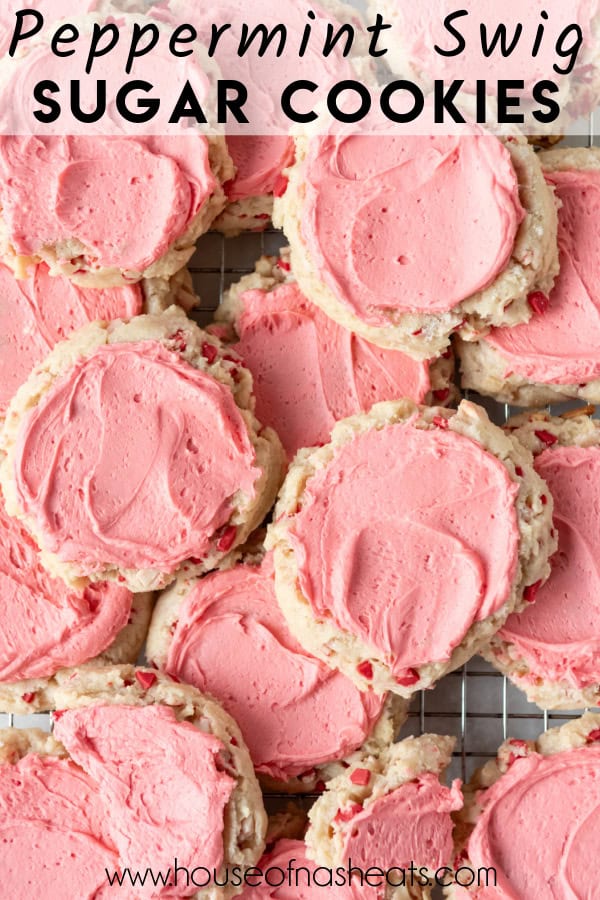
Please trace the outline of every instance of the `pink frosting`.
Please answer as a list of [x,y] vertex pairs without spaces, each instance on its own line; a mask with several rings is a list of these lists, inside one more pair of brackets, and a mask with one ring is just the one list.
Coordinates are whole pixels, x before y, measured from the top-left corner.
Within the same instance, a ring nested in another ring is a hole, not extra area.
[[508,599],[517,565],[519,534],[515,505],[518,488],[501,462],[468,438],[447,430],[418,428],[410,422],[363,433],[337,450],[333,461],[308,481],[300,511],[293,518],[289,534],[298,567],[300,589],[318,618],[331,616],[339,628],[357,637],[384,658],[399,681],[407,671],[434,661],[447,661],[473,625],[498,611]]
[[37,265],[27,279],[16,280],[11,270],[0,263],[0,292],[3,300],[0,306],[0,333],[2,337],[2,351],[0,355],[0,418],[5,416],[10,401],[36,364],[40,363],[58,341],[65,339],[74,330],[91,321],[132,317],[142,312],[143,296],[138,286],[90,290],[77,287],[68,279],[51,277],[45,264]]
[[272,554],[268,554],[260,566],[240,565],[230,570],[212,574],[197,583],[186,598],[170,645],[166,668],[168,672],[217,698],[240,725],[256,768],[263,773],[284,780],[303,773],[317,765],[341,758],[358,748],[368,736],[383,707],[384,699],[371,693],[363,694],[342,674],[332,670],[303,650],[289,630],[275,598]]
[[226,185],[227,196],[230,202],[238,201],[257,196],[272,194],[283,171],[293,160],[294,146],[290,138],[278,135],[237,136],[233,135],[227,138],[228,149],[236,168],[236,177]]
[[[55,735],[65,746],[73,760],[96,782],[108,815],[111,835],[122,861],[142,870],[148,867],[165,871],[177,859],[180,865],[193,867],[199,865],[218,870],[224,860],[223,815],[236,782],[224,772],[219,755],[223,748],[221,741],[188,723],[178,722],[172,709],[162,706],[132,707],[119,706],[93,706],[65,712],[55,725]],[[189,895],[182,884],[175,896]]]
[[155,568],[173,572],[184,559],[205,557],[219,528],[226,525],[233,511],[233,497],[239,490],[252,499],[259,472],[247,427],[229,389],[181,359],[156,341],[103,345],[89,357],[81,359],[59,379],[23,421],[18,435],[14,473],[19,503],[26,514],[35,518],[45,548],[91,573],[109,563],[126,568]]
[[[313,884],[314,874],[318,866],[307,857],[306,846],[303,841],[282,839],[268,852],[262,857],[257,865],[265,874],[270,869],[275,870],[267,876],[274,886],[281,878],[280,869],[288,876],[288,866],[292,866],[290,878],[281,887],[270,886],[263,882],[258,886],[258,881],[254,882],[257,886],[247,886],[240,896],[240,900],[323,900],[327,895],[327,888]],[[335,900],[378,900],[380,894],[378,890],[363,887],[359,897],[348,884],[329,889],[329,896],[335,889]],[[326,884],[324,872],[317,873],[317,883]],[[311,873],[310,884],[306,872],[299,869],[307,870]],[[296,877],[299,883],[296,887]]]
[[28,755],[15,765],[0,764],[0,841],[4,848],[2,863],[2,893],[13,900],[30,900],[33,896],[50,900],[94,900],[114,896],[107,887],[105,870],[114,871],[118,869],[119,857],[113,841],[105,807],[93,779],[69,760]]
[[474,868],[494,866],[497,872],[497,885],[476,891],[477,900],[514,900],[527,897],[537,900],[556,900],[560,898],[592,898],[596,892],[595,882],[596,874],[589,861],[596,858],[600,825],[600,749],[596,746],[567,751],[548,758],[536,754],[516,761],[505,775],[488,790],[480,794],[484,807],[467,847],[470,863]]
[[115,585],[99,583],[77,592],[68,589],[62,581],[50,577],[40,563],[38,548],[17,520],[6,514],[3,501],[0,497],[0,530],[2,534],[0,547],[0,681],[12,681],[53,675],[60,667],[77,665],[94,657],[107,648],[126,625],[131,614],[132,596],[126,589]]
[[416,312],[430,314],[447,312],[495,280],[508,263],[524,212],[519,200],[517,176],[506,148],[495,137],[478,135],[464,137],[355,135],[321,137],[312,141],[302,173],[305,187],[301,229],[314,267],[339,301],[365,323],[376,327],[391,323],[396,313]]
[[531,671],[529,677],[556,680],[566,679],[570,684],[581,687],[600,681],[600,633],[597,625],[600,613],[600,578],[597,562],[599,551],[595,538],[600,532],[600,448],[557,447],[543,452],[536,458],[535,468],[548,485],[554,501],[554,521],[559,537],[559,550],[553,559],[552,576],[539,590],[536,602],[522,614],[511,616],[499,636],[514,646],[519,656],[525,660]]
[[505,360],[505,378],[514,373],[538,383],[581,384],[600,378],[600,292],[596,266],[600,258],[600,171],[572,171],[546,173],[547,180],[555,186],[557,195],[563,205],[559,213],[560,274],[551,295],[549,309],[533,316],[529,323],[509,329],[496,329],[485,339]]
[[74,137],[0,137],[0,201],[9,239],[18,254],[35,255],[41,248],[76,237],[86,248],[85,262],[94,267],[116,267],[130,271],[142,271],[160,258],[183,233],[215,189],[215,180],[210,169],[207,140],[199,134],[133,137],[84,136]]
[[388,871],[393,867],[408,869],[411,864],[434,871],[452,862],[453,853],[453,822],[450,813],[462,808],[463,802],[459,781],[455,781],[451,788],[442,785],[435,774],[426,773],[379,798],[354,816],[344,844],[343,860],[351,859],[353,865],[365,871],[373,865]]
[[246,291],[241,298],[243,309],[236,323],[240,339],[236,348],[253,374],[258,417],[260,421],[270,425],[281,435],[289,460],[298,449],[326,442],[336,421],[356,413],[368,411],[375,402],[407,396],[421,403],[431,387],[428,364],[414,361],[402,353],[377,347],[339,326],[304,297],[296,283],[281,285],[269,292],[258,290]]

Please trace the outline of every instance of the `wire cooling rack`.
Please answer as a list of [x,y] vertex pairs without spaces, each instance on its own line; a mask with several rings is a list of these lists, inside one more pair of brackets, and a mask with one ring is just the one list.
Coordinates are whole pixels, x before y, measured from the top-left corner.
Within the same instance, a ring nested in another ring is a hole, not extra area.
[[[419,693],[415,698],[401,736],[431,732],[456,736],[457,742],[449,776],[468,779],[476,768],[495,756],[499,746],[506,737],[533,739],[548,727],[556,726],[581,715],[582,711],[548,713],[529,703],[523,694],[483,659],[476,657],[461,669],[445,677],[433,690]],[[233,239],[226,239],[216,233],[209,233],[201,239],[190,267],[196,290],[202,302],[195,317],[202,326],[208,324],[228,287],[253,270],[256,262],[262,254],[275,254],[286,243],[282,233],[271,228],[262,233],[245,234]],[[0,714],[0,727],[37,727],[50,732],[52,726],[51,714],[24,716]],[[517,410],[471,394],[471,398],[485,406],[493,421],[502,425]],[[571,139],[560,146],[575,144],[592,146],[594,142],[594,121],[591,117],[588,138]],[[549,407],[557,415],[581,403]],[[271,795],[271,805],[285,795]]]

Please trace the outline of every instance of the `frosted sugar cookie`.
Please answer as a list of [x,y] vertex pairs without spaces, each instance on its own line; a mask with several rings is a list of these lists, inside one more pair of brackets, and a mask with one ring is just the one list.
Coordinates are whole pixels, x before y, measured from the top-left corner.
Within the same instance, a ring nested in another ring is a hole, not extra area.
[[518,406],[541,406],[571,398],[579,398],[600,403],[600,290],[598,286],[597,267],[600,260],[600,149],[569,148],[539,153],[547,182],[552,185],[561,204],[558,221],[558,237],[560,253],[560,274],[550,295],[533,294],[530,298],[533,314],[529,322],[510,329],[494,329],[478,343],[459,343],[463,386]]
[[147,655],[158,667],[216,698],[240,725],[257,771],[264,784],[277,783],[277,790],[311,791],[350,764],[358,752],[374,754],[393,741],[408,712],[404,701],[369,692],[362,693],[344,674],[334,671],[302,648],[290,630],[276,601],[272,554],[257,554],[236,565],[232,557],[228,567],[197,580],[179,580],[160,596],[148,637]]
[[455,885],[447,895],[454,900],[506,900],[518,897],[534,897],[538,900],[554,900],[558,897],[584,898],[594,896],[593,873],[584,861],[596,852],[600,805],[600,715],[588,713],[581,718],[543,733],[537,741],[509,740],[502,745],[497,757],[476,774],[465,792],[465,808],[459,815],[461,820],[458,864],[475,871],[488,872],[488,878],[468,888]]
[[295,163],[288,171],[289,187],[275,205],[275,222],[282,225],[291,247],[292,266],[302,291],[331,317],[375,344],[404,351],[419,360],[435,357],[447,348],[451,334],[459,330],[470,337],[494,325],[514,325],[532,316],[527,298],[533,291],[550,291],[558,270],[555,200],[534,152],[524,138],[510,137],[503,142],[486,133],[457,136],[402,136],[385,133],[355,131],[297,138]]
[[464,400],[456,412],[417,406],[409,400],[376,404],[371,411],[336,424],[329,445],[300,452],[288,471],[268,533],[267,547],[275,551],[276,594],[292,630],[306,648],[353,679],[361,689],[390,690],[408,698],[416,691],[428,687],[476,653],[503,624],[510,613],[523,608],[529,596],[550,573],[548,559],[557,544],[552,536],[552,502],[547,488],[533,469],[531,453],[491,422],[482,408]]
[[38,542],[45,566],[76,587],[90,580],[116,579],[135,591],[155,589],[172,581],[184,566],[197,573],[211,569],[261,522],[271,505],[280,480],[282,453],[276,434],[261,427],[252,413],[251,377],[235,357],[176,308],[159,315],[137,317],[127,322],[91,323],[57,346],[22,386],[10,406],[2,435],[2,481],[8,513],[19,516]]
[[558,550],[553,558],[550,578],[537,592],[536,602],[521,613],[510,617],[482,654],[527,694],[528,699],[543,707],[568,709],[600,705],[600,636],[595,632],[598,616],[597,547],[599,499],[596,495],[600,481],[600,422],[583,415],[567,419],[553,418],[542,412],[520,416],[509,423],[514,435],[534,453],[536,470],[547,484],[554,501],[554,523],[558,536]]
[[144,873],[147,868],[166,875],[165,887],[156,889],[151,896],[190,897],[190,887],[183,872],[173,872],[174,863],[194,871],[196,895],[215,900],[240,893],[231,881],[233,869],[241,871],[256,863],[263,850],[266,821],[261,795],[239,729],[217,704],[190,687],[178,685],[153,672],[128,666],[85,670],[75,674],[53,698],[62,706],[56,713],[53,736],[34,730],[7,729],[0,732],[0,830],[12,851],[3,855],[0,870],[7,897],[27,898],[34,888],[41,896],[66,900],[111,894],[107,875],[122,874],[131,891],[125,870]]
[[[0,140],[0,201],[2,208],[0,251],[3,261],[21,277],[32,260],[46,262],[52,275],[63,275],[86,287],[105,287],[136,282],[144,278],[169,277],[185,265],[194,252],[196,239],[207,230],[225,200],[220,181],[232,171],[224,146],[212,147],[202,135],[176,135],[139,138],[110,136],[34,137],[3,136]],[[54,187],[58,176],[59,190]]]
[[357,897],[430,900],[431,881],[437,871],[453,863],[453,822],[450,814],[463,807],[459,781],[446,788],[440,780],[450,762],[454,743],[453,738],[427,734],[417,738],[410,738],[393,745],[378,758],[366,757],[344,774],[333,780],[309,812],[310,824],[306,837],[309,858],[334,869],[351,865],[364,874],[375,867],[389,874],[389,880],[379,879],[379,889],[373,890],[373,881],[362,883],[357,870],[351,883]]

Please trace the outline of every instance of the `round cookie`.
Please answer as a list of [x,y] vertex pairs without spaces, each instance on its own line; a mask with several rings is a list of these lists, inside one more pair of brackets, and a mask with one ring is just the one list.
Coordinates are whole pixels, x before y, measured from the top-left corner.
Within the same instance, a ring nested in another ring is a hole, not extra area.
[[460,330],[468,339],[494,325],[513,325],[527,320],[532,313],[526,297],[534,291],[550,291],[559,268],[556,240],[557,215],[552,190],[545,182],[539,162],[525,138],[512,136],[503,141],[482,133],[461,136],[404,136],[362,132],[356,131],[297,138],[295,164],[288,170],[289,184],[283,196],[275,201],[274,223],[282,225],[291,247],[292,268],[304,293],[336,321],[378,345],[403,351],[417,359],[433,358],[446,350],[451,334]]
[[[224,145],[218,139],[194,135],[131,137],[74,136],[70,138],[5,136],[0,139],[0,199],[3,217],[0,226],[0,257],[21,279],[32,262],[45,261],[52,275],[63,275],[81,286],[99,288],[135,283],[145,278],[168,278],[187,264],[195,250],[195,241],[207,230],[225,202],[221,182],[229,177],[232,167]],[[31,175],[32,155],[35,160],[36,181],[33,199]],[[57,176],[65,194],[57,198],[53,189]],[[109,191],[105,186],[106,170],[112,172]],[[74,195],[86,206],[76,206]]]
[[150,621],[153,597],[149,594],[132,594],[119,584],[99,583],[78,591],[69,590],[61,580],[50,577],[39,561],[39,549],[18,520],[7,515],[0,494],[0,599],[0,712],[27,714],[48,709],[47,689],[58,670],[83,664],[120,663],[135,663],[144,642]]
[[502,745],[497,757],[477,772],[465,790],[465,808],[457,815],[459,848],[456,865],[483,875],[482,883],[468,887],[453,886],[446,895],[453,900],[512,900],[516,897],[534,897],[538,900],[593,897],[595,892],[594,872],[584,861],[595,856],[600,815],[600,718],[598,714],[587,713],[581,718],[543,733],[537,741],[509,740]]
[[[54,688],[54,729],[52,737],[37,731],[4,730],[0,732],[0,828],[11,841],[13,853],[4,855],[1,867],[4,890],[15,899],[32,895],[28,879],[33,877],[40,896],[65,899],[96,895],[106,883],[105,869],[123,872],[125,865],[143,873],[148,868],[166,873],[175,863],[195,870],[198,887],[212,879],[197,895],[210,900],[225,899],[240,892],[223,877],[236,866],[243,870],[255,864],[263,850],[267,822],[260,792],[241,734],[235,723],[216,703],[189,686],[178,685],[152,671],[123,666],[75,671],[65,684]],[[190,896],[182,874],[168,896]],[[32,871],[24,863],[36,856]],[[55,857],[62,861],[59,870],[52,864]]]
[[464,400],[456,411],[419,407],[407,399],[375,405],[369,414],[353,417],[335,425],[330,445],[300,452],[288,471],[267,537],[267,548],[275,551],[276,590],[279,603],[299,641],[319,658],[348,675],[361,689],[390,690],[406,697],[431,685],[475,654],[504,623],[510,613],[523,608],[531,592],[550,572],[548,559],[557,545],[552,535],[552,502],[547,488],[533,470],[531,453],[490,421],[482,408]]
[[[394,740],[407,715],[407,704],[399,698],[360,692],[348,678],[332,669],[303,649],[289,629],[275,597],[273,557],[260,551],[237,564],[235,554],[218,570],[198,580],[179,580],[160,596],[152,621],[146,649],[147,658],[170,675],[194,686],[218,700],[240,725],[262,784],[279,791],[302,792],[315,790],[363,753],[375,754]],[[226,657],[223,653],[224,645],[230,649]]]
[[[227,147],[236,170],[235,176],[224,185],[228,203],[212,227],[228,236],[234,236],[247,230],[262,231],[271,219],[274,198],[284,187],[282,172],[294,159],[294,142],[289,136],[290,120],[282,111],[280,100],[287,86],[310,73],[310,79],[317,86],[307,103],[299,96],[293,99],[299,109],[310,108],[324,100],[329,89],[340,80],[373,80],[364,25],[359,12],[350,5],[334,0],[322,0],[310,6],[311,17],[301,5],[289,3],[280,8],[267,0],[254,0],[250,8],[244,0],[221,0],[218,7],[220,21],[231,23],[231,28],[219,39],[214,58],[224,77],[252,87],[244,108],[246,116],[252,124],[253,134],[248,134],[247,125],[237,129],[235,121],[228,124]],[[283,21],[287,32],[287,48],[284,52],[285,66],[272,51],[261,56],[252,51],[242,55],[237,52],[241,34],[241,23],[247,23],[250,32],[258,25],[275,30]],[[170,0],[168,7],[175,22],[192,22],[204,43],[209,46],[215,16],[213,7],[182,0]],[[345,54],[345,39],[340,40],[326,57],[322,51],[329,27],[335,35],[344,22],[354,25],[356,32],[349,54]],[[311,28],[311,38],[301,59],[298,52],[306,25]]]
[[[0,144],[0,257],[21,278],[32,260],[46,262],[52,275],[63,275],[86,287],[108,287],[156,277],[168,278],[188,263],[197,242],[226,204],[223,183],[233,178],[234,170],[223,135],[202,133],[200,129],[171,124],[168,111],[188,83],[207,110],[214,108],[218,71],[202,46],[196,43],[190,56],[174,65],[168,48],[173,31],[166,22],[153,23],[160,29],[159,40],[152,52],[135,60],[135,80],[146,80],[162,102],[157,115],[143,131],[123,122],[110,99],[103,117],[94,124],[80,122],[63,103],[59,127],[37,123],[34,89],[41,80],[53,79],[60,84],[90,80],[86,73],[87,55],[97,17],[90,15],[79,20],[80,39],[62,59],[53,54],[49,32],[27,42],[24,54],[4,62],[0,75],[4,100]],[[108,98],[114,98],[123,85],[130,41],[123,37],[111,50],[101,71]],[[111,13],[122,33],[129,36],[149,22],[127,13]]]
[[326,443],[336,421],[357,413],[368,411],[374,403],[406,396],[418,403],[451,404],[458,394],[452,383],[454,364],[451,350],[433,362],[418,362],[398,351],[380,348],[337,324],[303,295],[292,273],[288,253],[284,250],[280,258],[264,257],[257,262],[255,272],[231,287],[215,314],[216,320],[231,326],[230,339],[237,341],[234,347],[252,373],[257,415],[261,421],[275,429],[280,436],[290,462],[300,448]]
[[0,477],[9,514],[19,516],[41,547],[43,565],[75,587],[97,580],[116,579],[134,591],[152,590],[170,583],[185,566],[192,575],[212,569],[262,521],[272,504],[279,484],[283,461],[280,443],[271,429],[262,429],[252,413],[251,377],[235,357],[175,307],[160,315],[90,324],[59,344],[23,385],[10,405],[0,440],[2,456]]
[[558,551],[553,559],[551,576],[540,589],[534,604],[519,615],[511,616],[481,653],[526,693],[529,700],[546,709],[570,709],[600,705],[600,635],[596,634],[599,589],[595,561],[600,551],[594,544],[599,528],[600,496],[595,495],[600,483],[600,422],[583,415],[560,419],[541,412],[521,416],[508,422],[513,434],[534,453],[536,471],[547,483],[554,501],[554,523],[558,536]]
[[529,322],[510,329],[494,329],[477,343],[456,342],[461,361],[463,387],[514,405],[539,407],[577,397],[592,403],[600,402],[600,295],[596,266],[600,264],[600,148],[567,148],[538,154],[546,177],[562,206],[558,215],[558,239],[560,255],[560,273],[550,296],[534,295],[530,300],[535,312]]
[[418,738],[410,737],[392,746],[379,757],[365,757],[354,767],[333,780],[309,812],[310,825],[306,837],[308,856],[322,865],[335,869],[350,864],[366,873],[373,866],[390,872],[390,879],[398,887],[393,887],[382,878],[379,889],[366,888],[365,897],[401,900],[430,899],[431,882],[437,871],[451,864],[453,856],[453,825],[451,814],[463,807],[459,780],[449,788],[439,782],[451,760],[455,738],[426,734]]

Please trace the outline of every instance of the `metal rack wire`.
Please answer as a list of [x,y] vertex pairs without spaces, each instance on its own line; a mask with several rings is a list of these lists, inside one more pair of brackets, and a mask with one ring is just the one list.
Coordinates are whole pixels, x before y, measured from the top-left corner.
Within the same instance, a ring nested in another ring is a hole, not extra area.
[[[418,734],[428,731],[457,736],[457,742],[450,776],[468,779],[476,768],[495,755],[499,744],[508,736],[524,739],[535,738],[541,731],[581,715],[581,711],[548,713],[527,702],[523,694],[481,658],[475,658],[460,670],[447,676],[434,690],[420,693],[415,699],[403,735]],[[229,286],[254,269],[255,262],[263,253],[276,254],[285,241],[281,232],[269,229],[259,234],[246,234],[234,239],[224,239],[220,234],[210,233],[201,239],[190,267],[196,289],[203,302],[196,316],[200,324],[207,324]],[[51,715],[17,716],[0,714],[0,726],[52,728]],[[506,405],[483,401],[494,422],[503,424],[515,410]],[[589,136],[577,142],[594,145],[594,119],[590,117]],[[564,411],[565,405],[550,408],[557,413]],[[273,795],[272,799],[281,798],[285,795]]]

